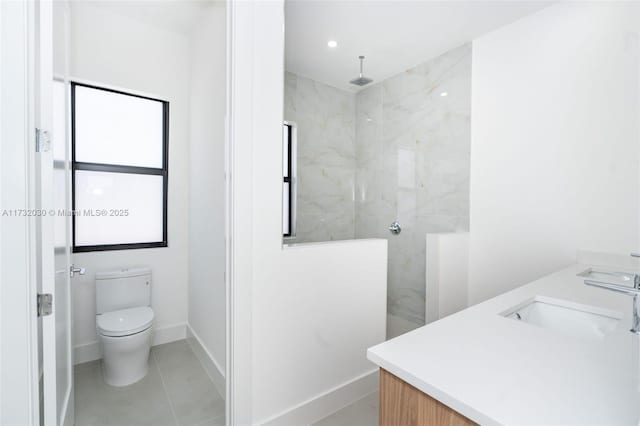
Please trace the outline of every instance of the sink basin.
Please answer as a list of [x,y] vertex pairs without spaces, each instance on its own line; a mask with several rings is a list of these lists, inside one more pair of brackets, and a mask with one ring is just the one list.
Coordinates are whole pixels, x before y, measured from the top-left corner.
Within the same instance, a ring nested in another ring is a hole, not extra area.
[[619,313],[598,308],[582,305],[567,301],[539,296],[526,301],[500,314],[511,319],[547,329],[560,334],[581,339],[601,339],[616,328],[619,321],[623,316]]

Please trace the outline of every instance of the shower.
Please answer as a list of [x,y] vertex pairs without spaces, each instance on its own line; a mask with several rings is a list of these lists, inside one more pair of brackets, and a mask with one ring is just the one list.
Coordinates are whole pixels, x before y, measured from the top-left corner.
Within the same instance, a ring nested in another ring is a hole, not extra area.
[[367,84],[371,83],[373,80],[369,78],[363,76],[363,62],[365,58],[364,56],[359,56],[360,64],[360,70],[359,77],[356,78],[350,81],[350,83],[356,85],[360,86],[364,86]]
[[[311,79],[288,70],[285,74],[283,113],[285,124],[295,123],[296,145],[295,195],[291,195],[288,171],[283,170],[283,236],[285,244],[303,244],[368,239],[385,239],[388,245],[387,268],[387,312],[388,336],[393,337],[425,324],[429,302],[429,320],[437,319],[440,311],[440,298],[446,292],[427,296],[427,235],[432,246],[437,248],[440,234],[463,234],[469,230],[469,169],[471,101],[471,45],[467,44],[388,76],[381,66],[376,77],[363,70],[364,56],[353,55],[360,60],[360,76],[352,81],[342,73],[320,75],[325,81]],[[292,198],[296,203],[296,237],[287,236],[286,226]],[[291,141],[286,130],[283,139],[283,148]],[[289,155],[284,155],[283,165],[289,165]]]

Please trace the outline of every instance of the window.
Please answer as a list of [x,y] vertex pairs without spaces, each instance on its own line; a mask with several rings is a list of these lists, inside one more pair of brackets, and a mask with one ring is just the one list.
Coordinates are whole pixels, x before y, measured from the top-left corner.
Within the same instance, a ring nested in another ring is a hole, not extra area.
[[296,216],[295,212],[296,202],[296,137],[297,136],[296,127],[293,123],[285,122],[283,126],[283,220],[283,236],[286,238],[294,238],[296,233]]
[[167,247],[168,132],[169,103],[164,101],[84,84],[72,83],[71,87],[73,223],[73,252],[80,252],[158,247]]

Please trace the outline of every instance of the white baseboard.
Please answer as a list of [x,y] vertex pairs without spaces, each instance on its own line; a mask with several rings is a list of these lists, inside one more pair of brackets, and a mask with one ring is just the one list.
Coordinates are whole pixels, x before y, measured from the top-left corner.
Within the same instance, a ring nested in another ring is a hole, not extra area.
[[366,373],[300,404],[278,415],[259,423],[262,425],[270,426],[310,425],[361,399],[377,390],[379,377],[378,368]]
[[186,339],[186,323],[181,324],[176,324],[168,326],[155,330],[154,335],[152,346],[155,346],[179,340]]
[[[186,339],[186,324],[183,323],[159,328],[154,330],[154,337],[152,345],[154,346],[179,340]],[[101,359],[102,357],[100,346],[98,341],[95,341],[74,346],[74,364],[79,364],[96,360]]]
[[76,345],[74,349],[74,364],[80,364],[96,360],[103,358],[102,357],[99,344],[97,341]]
[[188,323],[187,325],[187,341],[207,372],[219,394],[220,394],[224,400],[226,396],[225,383],[225,370],[205,346],[199,336],[194,331]]
[[73,394],[74,389],[72,389],[71,395],[67,402],[64,421],[62,426],[74,426],[75,424],[75,398]]

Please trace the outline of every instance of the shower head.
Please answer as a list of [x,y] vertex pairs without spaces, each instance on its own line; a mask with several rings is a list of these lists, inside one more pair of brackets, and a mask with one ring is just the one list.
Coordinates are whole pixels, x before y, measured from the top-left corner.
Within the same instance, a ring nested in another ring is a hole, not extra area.
[[365,58],[364,56],[359,56],[360,64],[360,70],[359,77],[352,80],[349,82],[352,84],[360,86],[364,86],[367,84],[371,83],[373,80],[369,78],[363,76],[363,62]]
[[350,83],[355,85],[362,86],[363,86],[372,82],[373,80],[369,78],[363,77],[358,77],[358,78],[351,80]]

